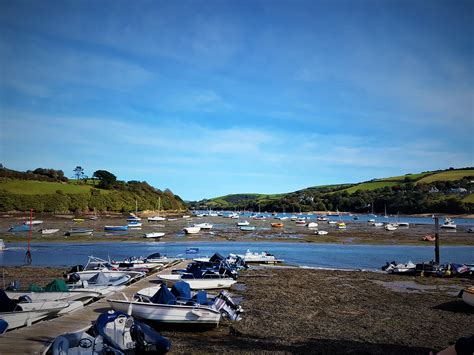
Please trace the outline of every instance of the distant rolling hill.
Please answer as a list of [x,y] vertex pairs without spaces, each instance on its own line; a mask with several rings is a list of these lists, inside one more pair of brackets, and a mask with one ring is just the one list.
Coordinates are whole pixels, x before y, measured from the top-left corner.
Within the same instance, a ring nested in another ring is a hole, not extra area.
[[[206,208],[216,209],[266,211],[292,212],[318,210],[328,210],[367,211],[368,207],[374,205],[376,210],[387,208],[393,212],[417,213],[434,212],[469,213],[473,211],[474,197],[472,193],[474,186],[471,181],[474,180],[474,168],[463,168],[434,171],[375,179],[368,181],[349,184],[315,186],[293,192],[277,194],[260,194],[256,193],[232,194],[190,203],[190,207],[195,209]],[[453,192],[458,187],[467,191],[461,193]]]

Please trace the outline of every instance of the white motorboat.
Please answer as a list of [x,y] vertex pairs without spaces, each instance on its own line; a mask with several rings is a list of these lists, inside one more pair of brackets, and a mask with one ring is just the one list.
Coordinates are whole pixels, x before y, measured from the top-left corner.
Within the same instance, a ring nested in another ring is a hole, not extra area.
[[194,234],[199,233],[201,229],[200,227],[192,226],[190,227],[186,227],[182,230],[184,230],[186,234]]
[[316,228],[318,227],[318,223],[314,222],[309,222],[311,223],[308,223],[307,227],[310,228]]
[[147,217],[148,222],[152,222],[165,221],[166,219],[165,217],[157,216]]
[[394,231],[398,229],[398,228],[395,224],[389,223],[387,223],[384,228],[386,229],[384,230],[390,231]]
[[406,264],[393,262],[389,263],[387,263],[383,268],[382,266],[382,270],[388,273],[401,274],[412,274],[416,273],[416,266],[413,262],[409,261]]
[[466,287],[462,292],[461,296],[463,301],[467,304],[473,307],[474,307],[474,286],[470,286],[472,287]]
[[124,294],[125,300],[107,300],[114,309],[129,313],[138,318],[150,320],[160,323],[187,324],[197,324],[211,326],[217,326],[220,320],[222,315],[224,315],[231,320],[240,320],[240,315],[243,311],[241,307],[235,304],[227,291],[221,291],[219,295],[212,300],[209,300],[205,291],[200,291],[194,294],[191,293],[189,285],[185,282],[176,282],[171,290],[165,284],[155,287],[149,287],[141,290],[136,293],[133,300],[129,300]]
[[189,215],[183,215],[182,218],[185,219],[191,218],[191,216]]
[[206,222],[204,223],[195,224],[192,226],[197,227],[198,227],[202,229],[212,229],[213,227],[213,225],[209,223]]
[[164,236],[166,234],[163,232],[155,232],[151,233],[146,233],[144,236],[144,238],[160,238]]
[[60,230],[58,229],[41,229],[41,234],[44,235],[48,235],[56,233]]
[[85,304],[89,303],[94,299],[101,297],[101,293],[93,291],[73,290],[65,291],[53,292],[46,291],[44,292],[34,292],[12,291],[5,291],[8,297],[13,300],[20,300],[24,295],[33,302],[56,301],[71,302],[75,301],[79,301]]
[[368,222],[370,224],[371,224],[375,223],[375,219],[371,218],[373,219],[368,219],[367,223]]
[[245,220],[246,221],[237,222],[237,226],[249,226],[250,222],[249,224],[249,221]]
[[371,225],[375,227],[383,227],[384,225],[384,223],[382,222],[373,222]]
[[28,326],[35,322],[45,318],[55,316],[62,310],[70,306],[69,302],[57,301],[44,301],[38,302],[18,303],[10,299],[4,291],[0,289],[0,319],[5,320],[8,324],[8,328],[9,330],[24,326]]
[[457,228],[456,224],[454,224],[453,220],[450,218],[446,217],[445,220],[444,224],[440,226],[440,228],[447,229],[455,229]]
[[185,281],[189,284],[191,289],[195,290],[216,289],[226,289],[230,287],[238,281],[231,278],[226,277],[206,278],[199,279],[195,278],[187,278],[187,273],[184,277],[180,274],[164,274],[162,275],[158,275],[158,279],[169,282]]
[[329,219],[328,224],[333,225],[334,225],[338,223],[337,221],[330,220]]
[[[97,319],[91,327],[81,329],[75,332],[62,334],[54,339],[50,346],[42,353],[56,355],[64,355],[68,354],[73,355],[85,355],[114,354],[114,355],[152,353],[162,354],[167,353],[170,349],[170,342],[151,327],[134,319],[133,317],[122,313],[110,310],[99,315]],[[154,349],[150,351],[146,350]]]
[[409,222],[397,222],[396,225],[397,223],[398,227],[409,227]]
[[322,230],[318,230],[320,231],[316,231],[315,234],[320,235],[327,235],[328,233],[329,232]]
[[[122,271],[118,270],[114,270],[114,266],[109,262],[103,259],[89,255],[88,261],[85,267],[80,266],[76,266],[67,272],[66,276],[69,280],[74,273],[79,276],[80,281],[89,281],[91,278],[96,276],[99,272],[108,278],[107,284],[112,285],[120,285],[123,283],[128,283],[145,276],[145,272],[124,270]],[[104,276],[100,276],[101,280],[105,280]],[[123,278],[128,275],[128,279]]]
[[272,264],[281,262],[284,260],[277,260],[274,255],[271,254],[265,251],[260,253],[252,252],[248,249],[244,255],[237,255],[240,257],[246,262],[244,263],[263,263]]
[[30,221],[26,221],[22,224],[26,225],[30,225],[30,224],[34,226],[43,224],[43,221],[41,220],[34,220]]

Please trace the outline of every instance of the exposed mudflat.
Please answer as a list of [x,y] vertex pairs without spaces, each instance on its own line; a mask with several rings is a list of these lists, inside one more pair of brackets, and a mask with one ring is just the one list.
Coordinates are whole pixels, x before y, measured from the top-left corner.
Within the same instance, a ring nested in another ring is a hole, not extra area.
[[[214,217],[182,219],[180,215],[171,215],[172,221],[149,222],[143,217],[141,229],[130,229],[126,232],[114,233],[104,233],[104,225],[126,225],[126,215],[102,215],[96,220],[86,219],[82,222],[73,222],[73,215],[36,215],[35,218],[45,221],[42,225],[34,227],[31,240],[35,242],[84,242],[107,241],[140,241],[149,242],[154,239],[143,238],[145,233],[158,232],[164,232],[165,236],[160,240],[169,242],[198,241],[271,241],[333,243],[354,244],[402,244],[411,245],[416,244],[429,245],[434,243],[420,240],[426,235],[434,233],[434,225],[412,224],[408,227],[401,227],[395,231],[387,231],[383,228],[370,226],[364,221],[346,221],[347,230],[336,230],[335,226],[324,222],[318,222],[318,229],[328,231],[328,235],[316,235],[314,230],[304,226],[296,225],[294,221],[287,220],[283,221],[284,227],[280,228],[272,228],[271,223],[277,221],[270,218],[266,220],[250,220],[252,225],[256,227],[256,231],[246,232],[240,231],[236,224],[236,220],[228,218]],[[0,237],[6,242],[26,241],[28,233],[11,233],[7,231],[10,226],[21,223],[27,220],[28,216],[24,214],[0,215]],[[474,245],[474,234],[468,233],[466,226],[458,226],[457,230],[440,230],[440,244],[445,245]],[[210,230],[203,230],[197,234],[185,235],[183,228],[194,223],[210,222],[214,227]],[[63,235],[71,228],[89,228],[94,230],[94,235],[89,237],[72,237]],[[60,230],[56,233],[51,235],[41,235],[40,228],[56,228]]]
[[[290,268],[263,268],[242,272],[237,286],[230,290],[234,296],[243,298],[241,305],[245,310],[242,321],[233,323],[224,320],[217,329],[202,331],[162,331],[172,342],[172,353],[221,353],[225,352],[240,353],[266,352],[332,354],[427,354],[431,350],[441,350],[461,337],[471,335],[474,328],[474,310],[454,295],[466,286],[472,284],[473,280],[389,275],[378,273],[350,271],[332,271]],[[62,274],[63,269],[20,267],[9,267],[5,269],[5,284],[14,279],[20,279],[23,286],[31,282],[43,285]]]

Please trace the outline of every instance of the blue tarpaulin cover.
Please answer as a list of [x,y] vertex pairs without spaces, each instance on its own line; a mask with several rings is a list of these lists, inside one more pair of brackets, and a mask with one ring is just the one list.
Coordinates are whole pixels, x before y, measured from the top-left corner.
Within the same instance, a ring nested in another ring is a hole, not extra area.
[[178,281],[172,286],[171,293],[179,300],[187,301],[187,300],[191,299],[191,292],[190,287],[188,283],[183,281]]
[[161,304],[176,304],[176,297],[173,295],[165,284],[162,284],[160,288],[150,300],[152,303]]

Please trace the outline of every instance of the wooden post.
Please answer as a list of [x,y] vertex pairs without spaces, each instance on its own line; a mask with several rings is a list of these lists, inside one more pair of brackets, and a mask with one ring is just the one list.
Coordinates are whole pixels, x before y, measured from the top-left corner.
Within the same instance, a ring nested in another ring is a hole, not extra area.
[[439,217],[436,216],[435,219],[435,259],[436,263],[440,264],[439,246]]

